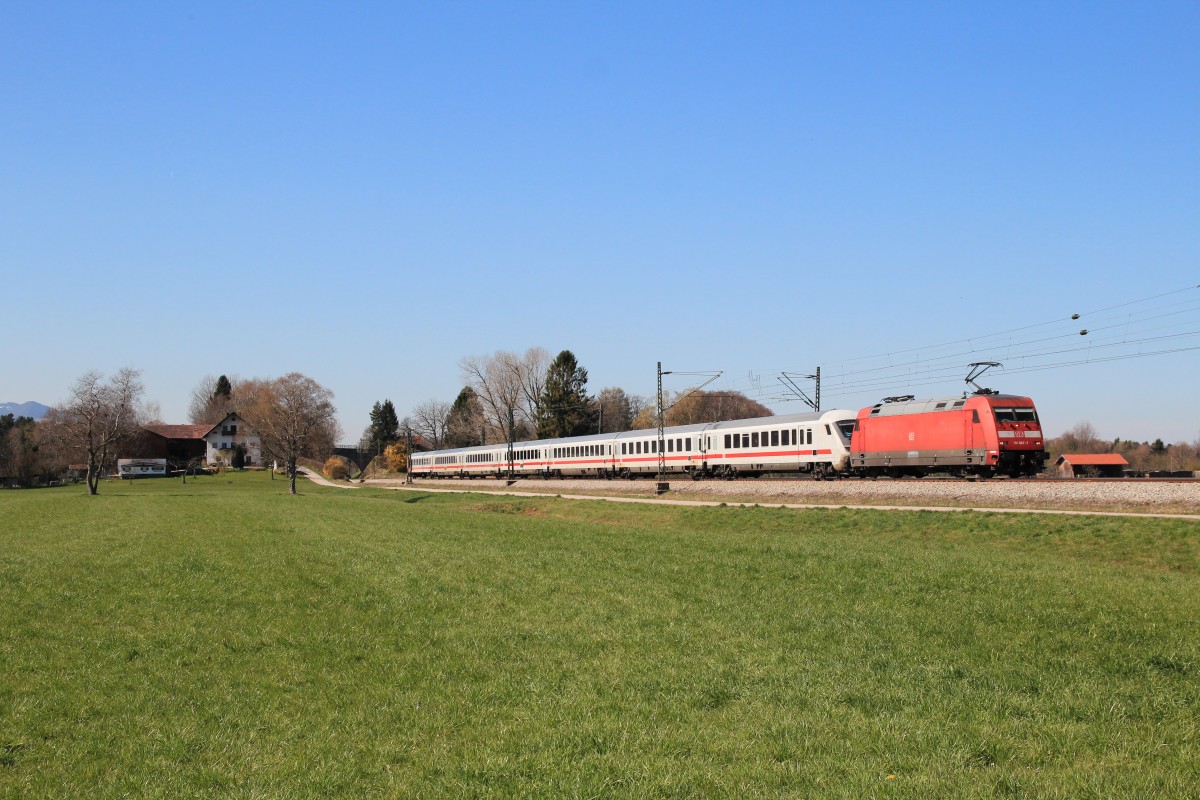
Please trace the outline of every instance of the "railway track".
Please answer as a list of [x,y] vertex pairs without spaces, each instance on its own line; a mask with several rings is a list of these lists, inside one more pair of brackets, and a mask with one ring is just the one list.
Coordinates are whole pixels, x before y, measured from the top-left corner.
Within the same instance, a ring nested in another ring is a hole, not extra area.
[[[900,483],[916,485],[924,483],[989,483],[1045,485],[1054,484],[1077,485],[1085,484],[1140,485],[1152,485],[1177,483],[1190,484],[1200,483],[1200,478],[1168,477],[1123,477],[1119,478],[1097,477],[1025,477],[1017,478],[998,476],[986,478],[975,477],[935,476],[873,477],[868,478],[848,477],[826,478],[825,482],[868,483]],[[627,479],[590,476],[572,476],[568,478],[545,478],[537,475],[517,476],[512,479],[487,476],[466,476],[443,475],[434,480],[441,481],[464,482],[508,480],[550,483],[559,480],[579,480],[602,483],[607,482],[630,483],[656,481],[657,475],[638,475]],[[761,485],[765,483],[816,483],[811,475],[788,474],[784,475],[766,475],[756,478],[739,478],[729,480],[714,478],[700,480],[695,483],[717,483],[735,485]],[[667,480],[688,480],[686,475],[670,475]]]

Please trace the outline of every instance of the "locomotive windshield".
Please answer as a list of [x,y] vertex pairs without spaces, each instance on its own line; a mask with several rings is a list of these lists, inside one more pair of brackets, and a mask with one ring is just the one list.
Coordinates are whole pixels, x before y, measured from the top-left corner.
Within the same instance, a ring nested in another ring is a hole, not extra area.
[[848,420],[836,423],[844,442],[849,443],[855,424],[855,420]]
[[1008,407],[994,407],[993,409],[997,422],[1037,422],[1037,417],[1035,409],[1031,407],[1016,408]]

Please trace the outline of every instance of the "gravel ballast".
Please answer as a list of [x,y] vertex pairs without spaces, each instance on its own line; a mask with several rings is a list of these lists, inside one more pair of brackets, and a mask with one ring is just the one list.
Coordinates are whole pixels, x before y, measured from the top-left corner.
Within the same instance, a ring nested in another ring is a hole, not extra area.
[[[1150,480],[1104,481],[1008,481],[1001,479],[970,482],[932,479],[868,480],[849,479],[825,481],[804,480],[672,481],[666,497],[677,499],[834,505],[939,506],[954,507],[1056,509],[1193,514],[1200,513],[1200,482],[1159,482]],[[545,480],[519,479],[509,488],[504,481],[489,479],[464,480],[454,479],[415,481],[420,486],[483,492],[508,489],[553,494],[582,494],[654,497],[657,484],[651,480]],[[367,485],[392,486],[403,484],[403,479],[367,480]]]

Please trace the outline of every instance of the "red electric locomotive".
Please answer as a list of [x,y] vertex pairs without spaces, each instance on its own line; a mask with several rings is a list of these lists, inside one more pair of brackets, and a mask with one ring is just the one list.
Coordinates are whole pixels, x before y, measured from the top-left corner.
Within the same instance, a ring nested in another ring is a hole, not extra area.
[[910,396],[886,398],[883,402],[860,410],[855,421],[850,450],[850,470],[857,475],[919,476],[935,472],[986,477],[1002,473],[1014,477],[1033,475],[1041,471],[1048,457],[1036,408],[1029,397],[988,393],[919,401]]

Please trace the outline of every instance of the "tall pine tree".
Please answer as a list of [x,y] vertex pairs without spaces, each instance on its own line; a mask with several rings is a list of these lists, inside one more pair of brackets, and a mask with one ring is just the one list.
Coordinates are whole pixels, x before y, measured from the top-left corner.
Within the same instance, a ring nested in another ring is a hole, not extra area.
[[381,451],[386,447],[399,439],[399,421],[393,404],[388,398],[383,403],[375,402],[370,413],[369,439],[373,450]]
[[552,361],[547,371],[545,386],[538,405],[537,430],[539,439],[556,438],[583,435],[596,432],[591,403],[586,390],[588,374],[578,363],[572,351],[564,350]]

